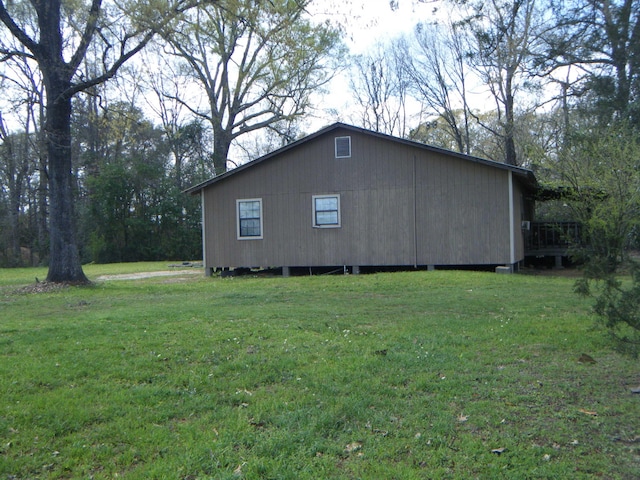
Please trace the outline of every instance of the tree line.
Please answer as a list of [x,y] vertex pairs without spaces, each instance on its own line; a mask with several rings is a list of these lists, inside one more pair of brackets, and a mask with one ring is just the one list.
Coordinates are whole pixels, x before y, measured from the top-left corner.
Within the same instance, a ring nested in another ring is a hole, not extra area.
[[371,51],[355,57],[351,89],[359,109],[354,119],[369,128],[437,144],[446,148],[515,165],[533,166],[557,159],[570,136],[576,131],[624,122],[635,128],[640,118],[640,4],[631,0],[579,0],[568,2],[556,0],[450,0],[446,2],[434,2],[434,16],[418,23],[412,31],[377,46]]

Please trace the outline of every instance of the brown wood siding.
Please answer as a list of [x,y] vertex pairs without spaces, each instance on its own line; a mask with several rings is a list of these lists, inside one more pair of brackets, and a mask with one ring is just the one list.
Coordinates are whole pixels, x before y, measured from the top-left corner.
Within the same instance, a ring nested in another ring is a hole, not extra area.
[[[366,134],[339,129],[313,139],[204,189],[206,259],[207,267],[241,267],[356,265],[455,265],[508,263],[510,254],[509,233],[508,171]],[[236,235],[236,199],[261,198],[263,203],[263,240],[237,240]],[[341,228],[312,228],[312,195],[340,194]],[[352,158],[334,159],[334,137],[351,135]],[[520,200],[514,202],[516,218],[520,218]],[[514,227],[521,238],[520,220]]]
[[417,161],[417,200],[418,264],[456,265],[505,263],[509,261],[509,233],[508,172],[446,156],[435,156],[426,162]]

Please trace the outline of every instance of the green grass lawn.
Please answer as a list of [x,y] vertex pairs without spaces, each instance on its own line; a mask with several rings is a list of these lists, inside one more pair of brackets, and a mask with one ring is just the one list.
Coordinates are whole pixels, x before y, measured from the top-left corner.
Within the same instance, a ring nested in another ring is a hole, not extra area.
[[[201,276],[165,277],[131,281],[101,281],[90,287],[70,287],[46,293],[25,293],[20,287],[46,277],[46,270],[0,270],[0,479],[110,478],[143,479],[431,479],[636,478],[640,475],[640,396],[629,391],[640,384],[639,361],[614,353],[603,332],[593,328],[588,302],[572,293],[571,278],[442,271],[367,275],[277,278],[205,278]],[[132,264],[124,266],[89,266],[84,269],[91,279],[103,274],[166,269],[166,264]],[[596,364],[577,361],[584,352],[595,359]]]

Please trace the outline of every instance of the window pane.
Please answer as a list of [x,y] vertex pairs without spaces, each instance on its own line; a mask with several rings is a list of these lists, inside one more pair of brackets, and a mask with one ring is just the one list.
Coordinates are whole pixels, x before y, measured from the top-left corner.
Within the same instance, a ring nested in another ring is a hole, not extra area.
[[260,236],[260,219],[242,219],[240,225],[240,236]]
[[318,211],[333,210],[337,210],[337,203],[338,201],[336,197],[329,197],[325,198],[315,198],[316,204],[316,210]]
[[337,211],[316,211],[316,225],[338,225],[338,215]]
[[240,202],[239,207],[239,213],[241,219],[248,218],[260,218],[260,201],[248,201],[246,202]]

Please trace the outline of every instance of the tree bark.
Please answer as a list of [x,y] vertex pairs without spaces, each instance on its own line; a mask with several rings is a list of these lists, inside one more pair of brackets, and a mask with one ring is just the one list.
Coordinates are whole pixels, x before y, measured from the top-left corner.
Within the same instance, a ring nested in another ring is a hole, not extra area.
[[518,165],[516,148],[515,143],[515,118],[514,113],[515,103],[513,89],[513,79],[515,69],[508,67],[505,89],[505,122],[504,131],[505,153],[505,163],[516,166]]
[[219,127],[213,121],[214,139],[213,163],[215,174],[218,175],[225,173],[227,170],[227,161],[231,143],[231,133]]
[[[82,269],[76,236],[72,182],[71,139],[71,98],[62,95],[68,86],[64,80],[50,78],[45,82],[47,87],[47,109],[45,130],[48,158],[48,181],[50,201],[50,258],[47,281],[85,284],[89,282]],[[48,77],[54,76],[50,71]]]

